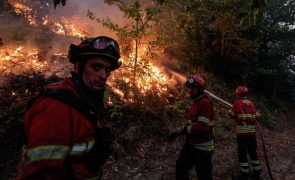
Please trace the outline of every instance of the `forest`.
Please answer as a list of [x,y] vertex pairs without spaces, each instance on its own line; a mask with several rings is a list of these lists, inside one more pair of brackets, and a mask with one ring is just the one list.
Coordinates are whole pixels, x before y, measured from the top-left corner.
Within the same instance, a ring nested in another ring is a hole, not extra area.
[[[192,103],[188,95],[184,84],[188,76],[198,74],[206,80],[206,91],[231,104],[236,100],[235,90],[240,84],[249,88],[249,97],[254,103],[261,114],[260,122],[262,135],[257,135],[257,154],[262,163],[262,179],[271,179],[288,180],[295,179],[295,134],[293,129],[295,125],[295,1],[291,0],[108,0],[101,1],[95,0],[37,0],[33,2],[29,0],[1,0],[0,5],[0,153],[0,179],[15,179],[24,139],[23,128],[23,119],[28,101],[38,95],[49,84],[57,82],[70,75],[73,67],[68,60],[68,48],[71,43],[77,44],[85,37],[108,36],[118,40],[121,50],[121,67],[110,75],[104,95],[104,105],[107,111],[106,123],[113,131],[115,138],[113,142],[113,153],[102,168],[104,173],[101,179],[175,179],[175,165],[185,140],[185,136],[180,136],[171,141],[168,137],[173,130],[186,124],[188,111]],[[239,174],[235,128],[234,122],[228,114],[230,107],[215,98],[208,96],[213,103],[214,115],[215,149],[212,157],[213,171],[213,179],[229,179],[233,176]],[[197,179],[196,171],[190,170],[191,179]],[[269,177],[268,167],[273,177]]]

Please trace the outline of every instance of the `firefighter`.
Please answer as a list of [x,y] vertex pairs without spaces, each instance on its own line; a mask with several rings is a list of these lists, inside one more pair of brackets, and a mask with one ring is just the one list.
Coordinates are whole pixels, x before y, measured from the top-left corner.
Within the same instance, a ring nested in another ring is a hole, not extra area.
[[197,176],[199,180],[212,180],[212,168],[211,157],[213,153],[214,149],[214,144],[213,137],[214,139],[213,128],[213,106],[211,102],[208,98],[204,93],[205,83],[204,79],[196,75],[191,75],[186,81],[185,85],[188,89],[191,99],[193,103],[188,113],[189,122],[187,126],[182,127],[177,130],[178,133],[182,133],[186,134],[186,140],[182,150],[177,161],[176,166],[176,180],[185,180],[189,179],[189,170],[195,165]]
[[248,88],[244,86],[238,86],[235,91],[237,98],[232,108],[229,112],[231,118],[235,119],[237,135],[238,153],[238,157],[240,168],[240,172],[239,179],[243,180],[248,179],[249,173],[249,168],[247,156],[249,154],[251,161],[250,161],[253,169],[254,179],[260,179],[261,165],[256,152],[257,147],[256,136],[256,132],[255,121],[260,117],[260,113],[256,109],[254,103],[248,100],[247,96],[248,92]]
[[98,179],[102,176],[101,167],[110,155],[111,150],[110,146],[113,138],[110,128],[106,127],[102,120],[104,112],[103,97],[107,79],[112,71],[120,67],[120,52],[118,43],[114,39],[104,36],[100,36],[93,38],[86,38],[78,45],[71,44],[69,48],[68,57],[70,62],[74,64],[75,70],[70,77],[65,78],[63,81],[48,85],[44,91],[39,96],[29,103],[24,118],[24,127],[26,139],[26,143],[19,166],[18,179]]

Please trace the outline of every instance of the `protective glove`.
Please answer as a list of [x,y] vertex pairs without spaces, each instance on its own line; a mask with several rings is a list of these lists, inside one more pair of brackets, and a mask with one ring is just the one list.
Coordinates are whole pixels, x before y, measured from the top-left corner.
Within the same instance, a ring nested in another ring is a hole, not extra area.
[[92,149],[89,151],[85,157],[85,164],[87,168],[91,171],[97,171],[109,158],[112,153],[112,150],[111,145],[114,138],[114,137],[110,129],[111,128],[105,127],[104,128],[100,128],[96,131],[95,136],[95,142]]
[[170,133],[169,134],[167,138],[169,142],[172,142],[173,141],[178,137],[187,133],[187,127],[185,126],[181,126],[183,127],[178,128]]
[[229,110],[228,113],[231,119],[237,118],[236,117],[235,113],[231,110]]

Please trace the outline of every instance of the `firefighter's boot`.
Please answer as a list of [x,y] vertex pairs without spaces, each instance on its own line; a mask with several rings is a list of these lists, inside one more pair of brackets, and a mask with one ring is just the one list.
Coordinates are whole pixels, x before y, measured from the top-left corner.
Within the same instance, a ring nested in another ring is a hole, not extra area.
[[232,176],[232,180],[248,180],[248,173],[240,173],[240,175],[238,176]]
[[261,180],[260,173],[261,175],[261,171],[254,171],[253,175],[253,179],[256,180]]

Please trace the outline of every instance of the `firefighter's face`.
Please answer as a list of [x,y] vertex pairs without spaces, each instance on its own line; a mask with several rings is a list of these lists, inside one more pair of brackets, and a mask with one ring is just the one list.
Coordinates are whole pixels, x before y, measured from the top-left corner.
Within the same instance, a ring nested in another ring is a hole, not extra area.
[[192,99],[196,98],[199,94],[200,92],[198,88],[196,87],[190,87],[188,88],[188,92],[189,94],[191,99]]
[[94,89],[99,91],[105,89],[107,78],[109,77],[111,70],[111,63],[107,60],[103,58],[98,57],[94,57],[86,61],[82,75],[82,79],[86,85]]

